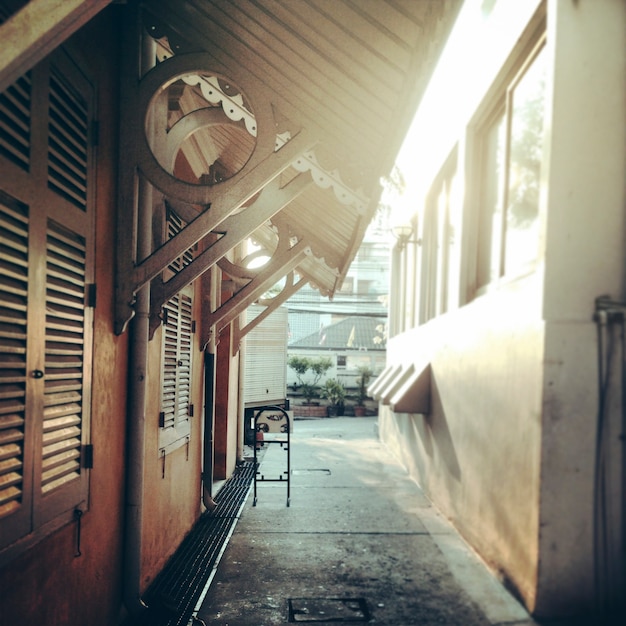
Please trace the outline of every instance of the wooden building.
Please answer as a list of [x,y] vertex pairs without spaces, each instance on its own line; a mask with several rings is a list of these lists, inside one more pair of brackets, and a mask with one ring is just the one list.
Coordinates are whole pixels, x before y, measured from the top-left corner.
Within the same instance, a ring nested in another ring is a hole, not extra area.
[[[214,481],[228,477],[235,467],[242,440],[239,347],[250,327],[240,323],[242,312],[284,277],[284,289],[264,304],[269,312],[307,282],[330,297],[339,289],[379,200],[379,178],[388,174],[460,4],[454,1],[428,1],[158,0],[145,1],[3,0],[0,4],[0,546],[0,602],[3,623],[26,625],[86,624],[108,626],[143,610],[141,596],[211,501]],[[269,259],[259,268],[245,246],[250,237]]]

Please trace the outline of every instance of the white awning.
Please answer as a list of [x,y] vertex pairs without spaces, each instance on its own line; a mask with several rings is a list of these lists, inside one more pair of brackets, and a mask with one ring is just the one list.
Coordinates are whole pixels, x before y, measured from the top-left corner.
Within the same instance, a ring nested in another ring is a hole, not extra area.
[[375,399],[387,405],[395,412],[426,414],[430,412],[431,396],[431,368],[429,360],[419,364],[392,364],[387,366],[368,390],[369,394]]
[[380,401],[380,397],[379,393],[386,383],[402,365],[395,365],[387,365],[381,373],[369,387],[368,390],[368,394],[373,398]]
[[431,366],[429,362],[421,367],[414,367],[412,373],[396,391],[389,401],[392,411],[398,413],[412,413],[429,414],[431,406]]

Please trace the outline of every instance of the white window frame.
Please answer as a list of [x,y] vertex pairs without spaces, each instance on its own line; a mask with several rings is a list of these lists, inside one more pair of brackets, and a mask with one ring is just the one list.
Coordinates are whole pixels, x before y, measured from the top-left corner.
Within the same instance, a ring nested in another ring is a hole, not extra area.
[[[497,95],[481,106],[483,113],[475,126],[470,139],[475,147],[474,169],[476,178],[479,182],[476,189],[476,218],[475,249],[476,253],[475,296],[488,292],[502,284],[529,274],[536,268],[540,256],[539,235],[537,243],[537,254],[534,259],[510,268],[505,265],[507,243],[507,223],[512,112],[512,101],[516,89],[540,54],[546,50],[545,24],[540,28],[540,33],[532,37],[530,44],[525,46],[513,68],[499,82],[500,87],[495,90]],[[498,216],[488,239],[484,236],[485,230],[481,225],[487,216],[485,203],[487,191],[486,178],[486,164],[487,135],[501,117],[503,121],[504,141],[503,167],[496,180],[497,190],[493,215]],[[493,276],[487,274],[485,263],[492,269]],[[540,205],[537,218],[539,225],[542,218]],[[480,262],[482,256],[484,261]]]
[[420,300],[419,313],[419,323],[422,324],[448,311],[452,305],[456,305],[456,289],[460,267],[455,265],[456,256],[453,252],[453,247],[458,244],[453,216],[455,209],[452,204],[458,200],[454,195],[454,185],[458,184],[457,148],[455,147],[435,178],[426,199],[425,205],[422,241],[421,278],[419,285]]

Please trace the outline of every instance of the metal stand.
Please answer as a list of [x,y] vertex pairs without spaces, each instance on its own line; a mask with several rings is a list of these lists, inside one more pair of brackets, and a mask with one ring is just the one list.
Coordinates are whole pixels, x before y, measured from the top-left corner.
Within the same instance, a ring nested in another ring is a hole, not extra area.
[[[290,507],[290,443],[291,421],[289,415],[283,408],[276,406],[266,406],[258,409],[254,417],[254,428],[255,436],[259,433],[277,434],[282,435],[278,438],[270,438],[266,440],[257,437],[254,446],[254,466],[255,470],[254,481],[254,493],[253,506],[257,505],[257,482],[286,482],[287,486],[287,495],[286,506]],[[287,453],[287,469],[277,478],[266,478],[259,470],[259,464],[257,460],[257,449],[261,440],[266,444],[279,444]],[[286,481],[284,477],[286,474]]]

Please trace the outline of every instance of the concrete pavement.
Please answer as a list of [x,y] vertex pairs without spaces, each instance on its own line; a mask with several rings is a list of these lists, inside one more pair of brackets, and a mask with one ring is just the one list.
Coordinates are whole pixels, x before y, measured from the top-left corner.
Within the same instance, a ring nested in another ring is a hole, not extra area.
[[[368,623],[388,626],[431,625],[483,626],[508,624],[525,625],[535,624],[523,608],[508,594],[432,506],[399,463],[378,440],[375,433],[376,418],[333,418],[317,420],[295,420],[291,443],[291,506],[286,506],[286,484],[265,482],[257,484],[258,502],[254,507],[250,495],[196,616],[207,624],[227,626],[267,626],[290,623]],[[261,471],[265,477],[278,477],[286,468],[286,451],[276,444],[270,444],[262,454]]]

